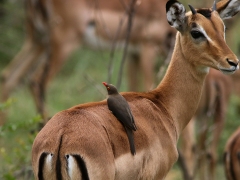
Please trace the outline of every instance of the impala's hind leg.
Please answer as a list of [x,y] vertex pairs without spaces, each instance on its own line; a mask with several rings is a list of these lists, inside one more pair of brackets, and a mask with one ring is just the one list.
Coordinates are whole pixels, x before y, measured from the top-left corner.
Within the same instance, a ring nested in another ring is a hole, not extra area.
[[[26,41],[22,49],[14,58],[11,62],[3,71],[1,77],[2,82],[1,87],[1,102],[5,102],[9,97],[11,92],[16,88],[27,75],[30,70],[35,62],[36,57],[40,54],[42,50],[41,46],[37,46],[35,45],[30,41]],[[1,126],[4,122],[6,118],[6,114],[2,112],[0,112],[0,124]]]
[[44,54],[43,58],[47,58],[45,60],[41,60],[40,64],[36,69],[31,77],[31,91],[33,95],[37,108],[37,110],[42,116],[44,120],[44,125],[48,120],[48,116],[45,107],[45,96],[47,88],[48,85],[51,80],[60,70],[69,56],[72,52],[77,46],[78,45],[78,41],[74,42],[68,40],[72,38],[67,37],[67,33],[62,36],[57,38],[56,36],[50,37],[51,41],[49,46],[46,46],[46,49],[44,50]]

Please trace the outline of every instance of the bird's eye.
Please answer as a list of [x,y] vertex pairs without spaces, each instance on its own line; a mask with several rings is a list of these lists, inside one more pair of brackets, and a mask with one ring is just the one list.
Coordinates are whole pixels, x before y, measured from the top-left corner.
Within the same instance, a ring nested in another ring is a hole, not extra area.
[[194,39],[198,39],[199,38],[204,37],[204,36],[201,32],[194,30],[192,32],[191,30],[191,35]]
[[110,90],[110,87],[107,87],[107,90]]

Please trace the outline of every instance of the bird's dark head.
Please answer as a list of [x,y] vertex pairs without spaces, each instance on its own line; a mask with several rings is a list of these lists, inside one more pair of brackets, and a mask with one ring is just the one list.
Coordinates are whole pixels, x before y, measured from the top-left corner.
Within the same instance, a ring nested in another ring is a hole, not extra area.
[[106,82],[101,83],[105,86],[108,92],[108,95],[114,94],[118,94],[118,90],[117,89],[114,85],[106,83]]

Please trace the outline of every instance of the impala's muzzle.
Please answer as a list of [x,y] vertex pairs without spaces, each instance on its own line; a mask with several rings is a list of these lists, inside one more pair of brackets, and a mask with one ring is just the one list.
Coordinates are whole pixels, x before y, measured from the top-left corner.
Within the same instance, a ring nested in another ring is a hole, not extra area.
[[232,60],[228,58],[226,58],[226,60],[230,66],[230,68],[224,68],[222,67],[218,69],[225,74],[231,74],[235,72],[235,71],[239,69],[239,60],[238,59],[236,60]]
[[226,58],[228,59],[226,59],[230,66],[232,67],[232,66],[236,68],[238,68],[239,60],[236,61],[238,62],[234,62],[233,60]]

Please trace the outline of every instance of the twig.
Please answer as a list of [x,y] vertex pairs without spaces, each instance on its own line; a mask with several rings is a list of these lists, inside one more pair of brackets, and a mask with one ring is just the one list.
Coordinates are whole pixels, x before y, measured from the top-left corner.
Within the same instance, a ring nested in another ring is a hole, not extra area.
[[132,23],[134,12],[134,8],[137,0],[132,0],[130,4],[129,9],[127,9],[128,17],[128,24],[127,28],[125,44],[124,48],[123,55],[121,62],[120,68],[118,76],[117,87],[119,89],[121,85],[122,78],[123,68],[125,61],[127,53],[127,52],[129,41],[131,31]]
[[100,85],[94,81],[94,79],[90,76],[87,74],[85,72],[83,76],[90,84],[91,85],[97,89],[100,93],[101,95],[102,93],[103,97],[106,97],[106,92],[102,89],[104,88],[100,87]]
[[[108,65],[108,73],[107,82],[110,83],[111,83],[111,79],[113,72],[114,57],[116,48],[117,40],[121,31],[122,26],[124,21],[125,16],[123,16],[120,20],[119,25],[115,34],[113,38],[112,44],[110,52],[110,57]],[[105,32],[109,39],[112,39],[112,36],[111,36],[108,28],[107,27],[106,23],[103,18],[101,9],[100,9],[98,0],[95,0],[95,9],[99,11],[100,15],[98,16],[100,19],[103,25],[103,28]],[[120,2],[125,9],[126,5],[124,1],[122,0],[120,0]],[[99,45],[100,49],[102,49],[100,43]],[[96,16],[97,18],[97,15]]]
[[110,58],[108,68],[108,81],[106,82],[111,83],[111,79],[113,71],[113,64],[115,51],[116,47],[117,37],[118,37],[124,21],[123,17],[120,19],[119,26],[116,33],[114,38],[113,41],[112,47],[110,53]]

